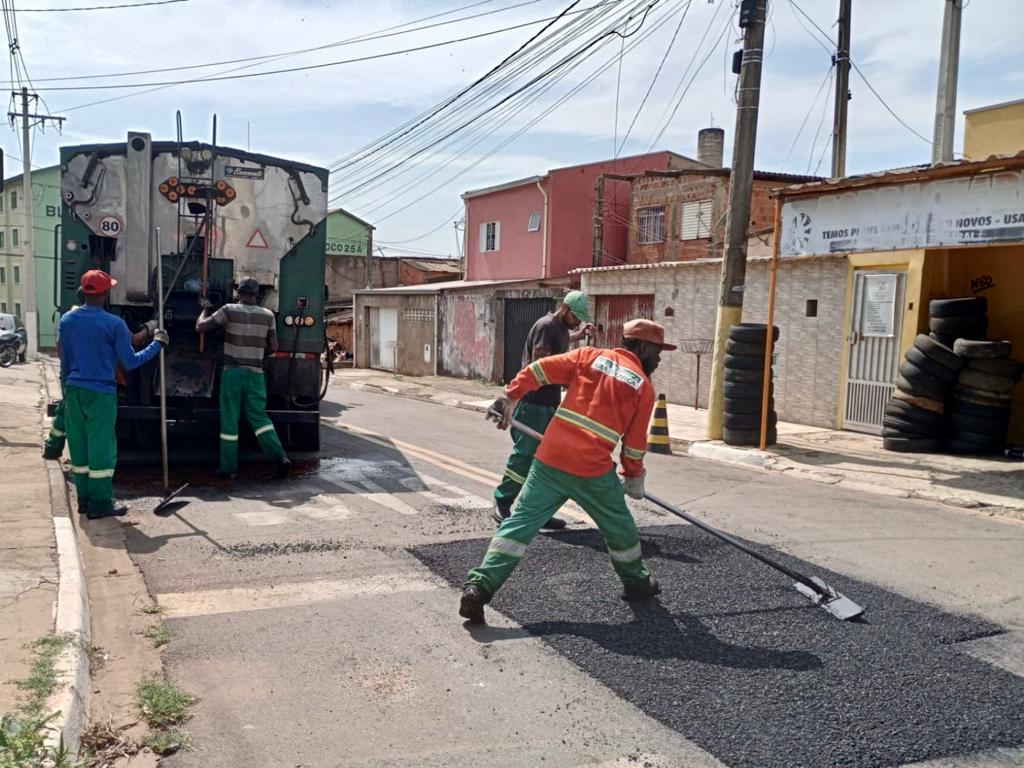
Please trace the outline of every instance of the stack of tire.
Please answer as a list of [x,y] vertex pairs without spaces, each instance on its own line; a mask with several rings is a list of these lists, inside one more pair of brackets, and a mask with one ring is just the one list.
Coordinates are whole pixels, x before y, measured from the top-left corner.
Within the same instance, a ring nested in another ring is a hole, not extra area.
[[983,297],[956,298],[932,300],[929,305],[930,323],[929,321],[930,337],[952,350],[957,339],[983,340],[987,338],[988,321],[987,314],[987,299]]
[[960,370],[949,410],[949,427],[946,446],[951,453],[981,455],[997,454],[1003,450],[1009,423],[1013,390],[1024,371],[1024,365],[1009,358],[1012,351],[1011,343],[1004,341],[982,341],[961,339],[955,342],[954,351],[966,361],[966,365]]
[[936,340],[931,335],[919,334],[906,354],[904,362],[900,365],[893,396],[885,406],[882,431],[883,447],[888,450],[911,453],[924,453],[939,452],[944,448],[946,431],[945,403],[956,386],[958,373],[964,362],[953,350]]
[[[763,324],[743,323],[731,326],[725,355],[723,437],[725,443],[738,446],[757,446],[760,442],[761,412],[764,383],[764,364],[767,326]],[[771,445],[777,442],[777,416],[774,405],[772,374],[769,368],[769,398],[768,426],[766,444]],[[779,328],[772,326],[772,344],[779,339]]]

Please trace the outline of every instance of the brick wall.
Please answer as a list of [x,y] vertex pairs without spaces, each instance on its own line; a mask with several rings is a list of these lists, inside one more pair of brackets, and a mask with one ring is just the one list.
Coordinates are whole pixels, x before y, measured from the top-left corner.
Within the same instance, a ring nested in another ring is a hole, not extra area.
[[[782,260],[779,273],[775,323],[780,329],[780,339],[776,347],[775,388],[776,407],[782,420],[834,429],[839,397],[841,357],[845,350],[844,329],[847,262],[844,256],[818,259]],[[582,289],[591,296],[606,294],[654,294],[655,300],[654,318],[665,326],[668,340],[673,343],[692,338],[709,339],[713,337],[720,277],[720,262],[697,262],[674,267],[582,273]],[[695,393],[696,355],[678,351],[665,354],[653,380],[657,390],[666,394],[670,402],[693,406]],[[749,263],[744,308],[744,321],[765,322],[769,262],[758,260]],[[711,354],[701,358],[700,407],[707,407]],[[808,318],[805,314],[807,299],[818,300],[818,317]]]

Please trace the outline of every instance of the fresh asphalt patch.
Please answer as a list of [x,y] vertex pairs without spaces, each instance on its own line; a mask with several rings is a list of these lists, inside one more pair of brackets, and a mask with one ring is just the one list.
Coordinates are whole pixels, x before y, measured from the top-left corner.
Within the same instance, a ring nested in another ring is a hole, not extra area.
[[[819,576],[866,608],[865,621],[843,623],[805,600],[783,576],[689,525],[642,529],[644,556],[663,588],[661,598],[641,604],[626,604],[598,531],[582,530],[538,537],[492,605],[619,695],[734,768],[889,767],[1024,744],[1024,679],[965,654],[957,643],[1002,632],[999,627],[976,618],[953,615],[757,545],[753,546],[799,571]],[[485,539],[413,547],[410,552],[453,585],[460,585],[487,548]],[[500,628],[473,630],[482,643],[516,637]],[[452,622],[460,620],[453,600]]]

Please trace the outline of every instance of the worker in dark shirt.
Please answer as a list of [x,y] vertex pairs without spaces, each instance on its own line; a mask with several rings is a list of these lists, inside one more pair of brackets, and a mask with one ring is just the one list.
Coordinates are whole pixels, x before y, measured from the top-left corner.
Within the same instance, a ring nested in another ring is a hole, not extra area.
[[117,410],[116,365],[120,364],[125,371],[131,371],[152,359],[169,341],[166,331],[158,330],[153,333],[153,341],[137,353],[132,347],[132,335],[123,319],[104,310],[109,291],[117,282],[102,270],[90,270],[83,274],[80,282],[85,301],[84,306],[63,316],[59,324],[60,354],[62,374],[66,377],[64,389],[64,405],[68,445],[79,510],[92,519],[126,514],[127,508],[122,505],[114,506],[112,482],[117,455],[115,429]]
[[[579,291],[571,291],[563,299],[558,309],[537,320],[529,332],[524,349],[522,363],[523,367],[542,358],[567,352],[571,343],[578,341],[593,331],[587,296]],[[526,480],[539,442],[513,429],[514,448],[506,464],[501,483],[494,492],[493,517],[498,524],[510,516],[513,504]],[[541,433],[545,431],[561,402],[561,387],[557,385],[546,385],[522,398],[515,408],[514,419]],[[566,524],[564,520],[553,516],[543,527],[553,530],[563,529]]]

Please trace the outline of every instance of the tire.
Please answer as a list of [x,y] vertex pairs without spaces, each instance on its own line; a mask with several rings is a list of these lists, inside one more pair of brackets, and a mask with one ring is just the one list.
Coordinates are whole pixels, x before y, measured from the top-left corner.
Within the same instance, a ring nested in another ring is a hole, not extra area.
[[952,453],[966,455],[993,455],[1001,452],[1003,448],[1003,441],[978,443],[967,441],[951,436],[946,440],[946,448]]
[[[732,414],[726,413],[723,417],[723,428],[733,430],[760,430],[761,417],[760,414]],[[773,411],[769,411],[768,418],[768,427],[773,428],[777,426],[777,413]]]
[[[723,406],[724,413],[731,415],[760,414],[762,404],[760,398],[743,398],[737,399],[729,398],[725,398]],[[774,399],[772,397],[768,404],[769,411],[775,411]]]
[[953,349],[958,337],[956,335],[938,334],[934,332],[929,332],[928,337],[942,345],[950,349]]
[[[766,339],[766,331],[767,327],[765,324],[749,323],[741,323],[730,326],[729,335],[729,339],[735,341],[759,344],[763,345]],[[778,340],[779,336],[779,327],[773,326],[772,338],[773,342]]]
[[974,403],[978,406],[987,406],[990,408],[1010,408],[1010,404],[1013,399],[1013,395],[1009,394],[1000,394],[982,389],[976,389],[973,387],[966,387],[958,383],[952,393],[959,399],[966,400]]
[[979,317],[934,317],[930,319],[929,326],[930,330],[940,334],[955,335],[961,338],[984,339],[988,326],[988,319],[986,315]]
[[912,435],[924,437],[941,437],[944,431],[944,425],[940,423],[926,425],[919,422],[915,422],[896,416],[885,415],[883,418],[882,424],[883,428],[883,436],[886,436],[884,430],[906,433],[908,435]]
[[886,405],[884,411],[884,419],[890,417],[902,420],[912,425],[914,431],[941,429],[945,423],[945,417],[941,414],[935,413],[929,410],[925,410],[908,403],[898,400],[890,400]]
[[906,351],[905,360],[915,366],[919,369],[941,381],[948,383],[953,382],[957,376],[957,371],[939,363],[916,348],[912,346]]
[[949,426],[950,435],[957,435],[965,433],[971,433],[991,438],[1005,439],[1009,426],[1009,421],[1007,417],[996,419],[983,419],[954,412],[950,415]]
[[[745,383],[725,382],[723,386],[724,392],[724,397],[735,399],[757,399],[759,402],[763,395],[763,385],[761,382],[753,383]],[[773,385],[769,383],[769,397],[773,396]]]
[[1012,392],[1016,384],[1015,379],[995,374],[987,373],[968,367],[958,373],[957,384],[977,390],[991,392],[997,394],[1008,394]]
[[973,370],[1008,378],[1018,381],[1024,373],[1024,364],[1016,360],[1006,359],[986,359],[977,358],[967,361],[967,368]]
[[[911,363],[905,362],[899,366],[899,377],[897,381],[897,386],[905,392],[914,395],[932,399],[944,400],[953,384],[945,382],[919,369]],[[900,377],[911,386],[906,387],[899,383]]]
[[942,430],[930,432],[915,432],[897,428],[883,426],[881,433],[882,438],[900,438],[920,440],[943,439],[943,434]]
[[[759,446],[760,442],[760,433],[758,429],[752,430],[743,430],[723,429],[723,438],[725,443],[729,445],[744,446]],[[767,431],[766,440],[766,445],[774,445],[777,441],[777,430],[772,428]]]
[[7,347],[0,351],[0,367],[5,368],[10,367],[15,362],[17,355],[16,349],[12,347]]
[[726,369],[753,370],[762,371],[764,362],[761,357],[739,356],[725,354],[724,365]]
[[954,353],[970,359],[1008,359],[1012,353],[1012,344],[1008,341],[987,341],[959,339],[954,343]]
[[915,396],[898,389],[894,390],[890,403],[893,400],[909,405],[914,406],[919,409],[930,412],[936,415],[942,415],[945,411],[945,402],[940,400]]
[[724,381],[738,383],[757,383],[759,386],[763,379],[763,370],[731,369],[727,367],[725,370]]
[[745,356],[758,357],[763,360],[765,352],[764,342],[760,343],[734,341],[730,339],[727,343],[726,348],[726,354],[737,356]]
[[929,304],[929,315],[933,318],[979,316],[987,314],[987,299],[983,297],[968,297],[964,298],[940,299],[932,300]]
[[941,452],[943,444],[941,439],[930,438],[883,437],[883,447],[887,450],[906,453],[934,453]]
[[1006,403],[995,406],[970,402],[954,396],[950,408],[951,413],[962,416],[988,420],[1009,420],[1011,409]]
[[944,366],[954,370],[962,368],[966,361],[954,352],[952,347],[944,344],[927,334],[919,334],[914,341],[913,346],[922,353]]

